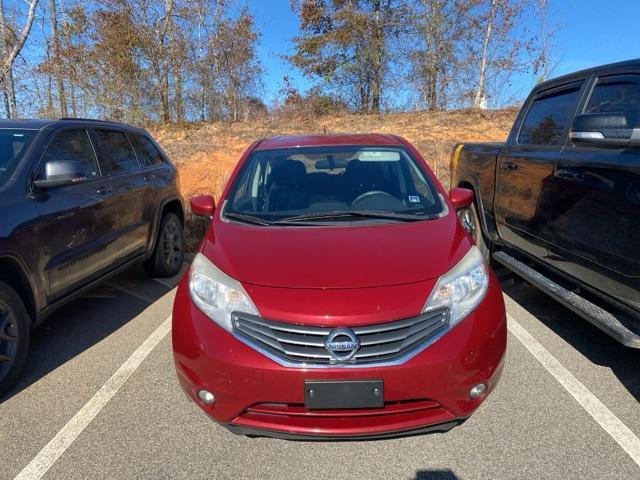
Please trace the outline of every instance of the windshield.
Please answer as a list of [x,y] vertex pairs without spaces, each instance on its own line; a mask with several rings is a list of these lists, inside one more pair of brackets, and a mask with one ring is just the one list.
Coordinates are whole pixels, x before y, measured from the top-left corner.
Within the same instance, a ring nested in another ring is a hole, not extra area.
[[9,180],[32,139],[37,132],[33,130],[0,129],[0,186],[2,186]]
[[224,213],[229,219],[259,224],[286,221],[375,221],[396,220],[401,221],[431,218],[442,213],[443,207],[434,186],[415,161],[403,148],[341,146],[337,147],[292,148],[277,150],[255,151],[245,164],[230,191]]

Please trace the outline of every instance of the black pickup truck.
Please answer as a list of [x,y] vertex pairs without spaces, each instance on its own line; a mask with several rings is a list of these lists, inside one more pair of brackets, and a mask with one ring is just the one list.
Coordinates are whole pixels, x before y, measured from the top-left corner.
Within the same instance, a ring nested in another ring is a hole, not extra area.
[[507,267],[568,307],[628,347],[640,348],[640,59],[595,68],[571,74],[540,84],[533,89],[517,117],[505,144],[457,144],[451,157],[451,187],[468,187],[475,192],[475,205],[460,213],[460,218],[486,256]]

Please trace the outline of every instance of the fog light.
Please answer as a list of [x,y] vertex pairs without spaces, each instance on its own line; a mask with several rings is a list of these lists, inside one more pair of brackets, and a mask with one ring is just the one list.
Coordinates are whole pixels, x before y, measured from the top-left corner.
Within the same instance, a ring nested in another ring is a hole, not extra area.
[[211,392],[204,390],[200,390],[197,394],[200,400],[204,403],[208,405],[213,405],[215,401],[215,397],[214,396]]
[[476,399],[482,396],[486,390],[486,388],[487,388],[485,384],[481,383],[481,384],[476,385],[470,390],[469,395],[471,399]]

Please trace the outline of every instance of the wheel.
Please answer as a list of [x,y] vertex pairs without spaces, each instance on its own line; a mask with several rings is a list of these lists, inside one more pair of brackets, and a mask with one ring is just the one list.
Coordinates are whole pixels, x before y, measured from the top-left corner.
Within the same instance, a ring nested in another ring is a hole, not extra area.
[[161,223],[155,248],[151,257],[144,265],[148,274],[154,277],[171,277],[177,275],[180,271],[182,267],[184,259],[184,240],[182,224],[176,215],[172,213],[168,213],[163,218]]
[[0,281],[0,397],[12,386],[20,373],[24,364],[29,346],[30,332],[29,317],[23,302],[18,294],[6,283]]
[[490,261],[490,249],[485,241],[480,223],[476,205],[474,203],[468,208],[463,209],[458,212],[458,216],[464,229],[467,230],[472,237],[476,245],[482,254],[484,259],[488,264]]

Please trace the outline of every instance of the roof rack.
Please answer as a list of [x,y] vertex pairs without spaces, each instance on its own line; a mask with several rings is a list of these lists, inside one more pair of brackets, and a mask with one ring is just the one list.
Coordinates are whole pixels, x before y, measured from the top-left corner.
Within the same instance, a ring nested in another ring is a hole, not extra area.
[[107,121],[99,119],[90,118],[74,117],[60,117],[59,120],[74,120],[83,121],[102,122],[107,122]]

